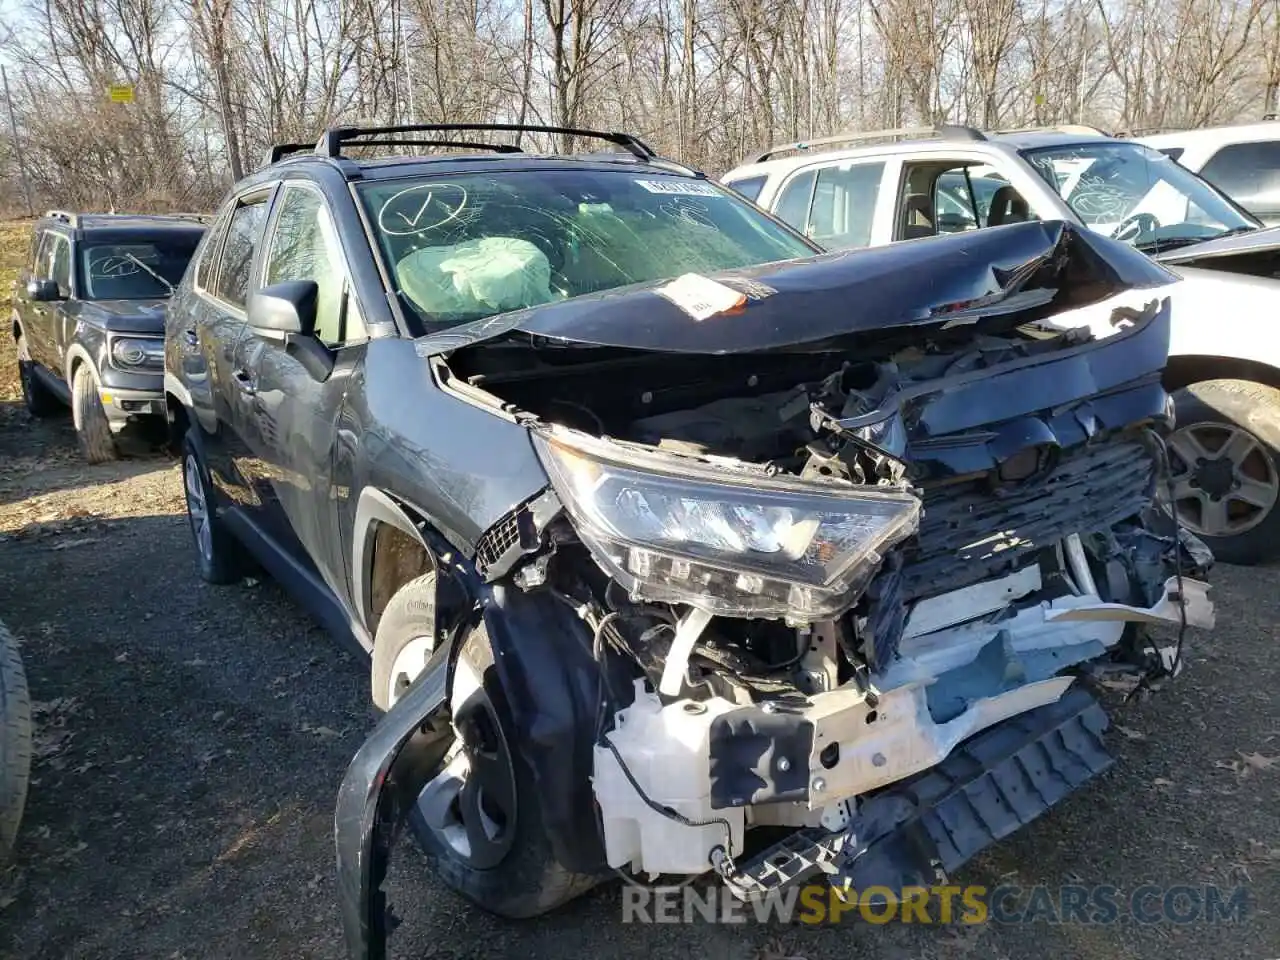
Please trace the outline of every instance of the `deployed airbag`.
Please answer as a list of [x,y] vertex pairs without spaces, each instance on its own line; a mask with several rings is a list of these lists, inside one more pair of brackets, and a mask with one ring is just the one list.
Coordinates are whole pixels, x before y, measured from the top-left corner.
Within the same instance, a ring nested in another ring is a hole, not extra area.
[[510,237],[488,237],[452,245],[421,248],[400,260],[397,271],[403,292],[424,311],[435,314],[462,314],[510,310],[545,303],[552,299],[549,259],[538,247],[527,241]]

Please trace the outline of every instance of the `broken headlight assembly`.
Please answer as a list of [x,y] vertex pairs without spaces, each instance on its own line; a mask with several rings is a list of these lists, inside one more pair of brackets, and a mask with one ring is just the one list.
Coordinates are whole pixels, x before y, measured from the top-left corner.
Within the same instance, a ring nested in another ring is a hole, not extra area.
[[638,599],[691,605],[712,614],[809,622],[839,615],[878,568],[884,551],[917,531],[921,501],[899,489],[855,488],[836,483],[794,481],[743,471],[738,463],[720,470],[703,461],[688,461],[621,447],[565,429],[534,433],[534,445],[581,538],[603,569]]

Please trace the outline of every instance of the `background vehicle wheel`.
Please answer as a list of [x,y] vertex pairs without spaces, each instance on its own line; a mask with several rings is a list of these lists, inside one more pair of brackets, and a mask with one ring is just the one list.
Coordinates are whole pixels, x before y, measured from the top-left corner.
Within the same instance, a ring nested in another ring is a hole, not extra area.
[[246,573],[247,561],[243,546],[226,530],[213,507],[212,486],[195,442],[188,433],[183,442],[183,482],[189,522],[196,550],[201,577],[208,582],[215,584],[229,584],[237,581]]
[[27,793],[31,758],[32,728],[29,692],[16,640],[4,625],[0,622],[0,864],[7,861],[12,851],[23,812]]
[[75,370],[72,386],[72,410],[74,424],[82,453],[89,462],[95,464],[116,460],[119,455],[98,390],[95,376],[87,363],[81,363]]
[[[545,831],[533,771],[524,758],[505,698],[497,681],[487,634],[480,627],[464,641],[456,665],[451,700],[457,740],[442,771],[428,783],[410,816],[410,824],[435,871],[450,888],[489,913],[512,919],[536,917],[580,896],[596,885],[597,878],[568,871],[555,860]],[[403,586],[389,603],[380,620],[375,641],[375,677],[389,686],[383,696],[391,707],[414,680],[435,646],[435,574],[427,574]]]
[[1250,565],[1280,557],[1280,410],[1280,390],[1249,381],[1217,380],[1193,384],[1174,393],[1178,427],[1168,441],[1175,500],[1180,521],[1207,544],[1217,559],[1229,563]]
[[25,337],[20,335],[16,343],[20,379],[24,402],[29,413],[34,417],[43,418],[54,414],[64,409],[58,399],[38,380],[34,369],[35,365],[30,356]]

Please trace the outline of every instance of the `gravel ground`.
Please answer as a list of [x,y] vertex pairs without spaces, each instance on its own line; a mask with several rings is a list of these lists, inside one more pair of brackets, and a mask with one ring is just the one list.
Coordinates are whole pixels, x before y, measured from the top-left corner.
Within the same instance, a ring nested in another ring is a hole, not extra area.
[[[14,865],[0,873],[0,954],[7,957],[342,958],[334,892],[331,810],[344,767],[370,726],[366,669],[345,654],[269,581],[215,589],[198,580],[185,524],[177,464],[161,455],[90,468],[79,460],[68,420],[34,423],[13,399],[10,350],[0,385],[0,612],[21,643],[37,712],[38,738],[29,805]],[[1250,897],[1246,918],[1236,924],[894,926],[622,925],[618,886],[607,886],[550,918],[510,925],[480,915],[433,881],[408,841],[399,849],[389,890],[404,923],[391,942],[396,957],[769,958],[915,960],[930,958],[1228,958],[1255,960],[1280,957],[1280,792],[1279,652],[1275,651],[1280,571],[1221,567],[1214,574],[1220,629],[1194,645],[1186,678],[1147,702],[1117,708],[1111,743],[1120,760],[1115,769],[962,871],[958,884],[1110,884],[1127,891],[1146,883],[1247,885]]]

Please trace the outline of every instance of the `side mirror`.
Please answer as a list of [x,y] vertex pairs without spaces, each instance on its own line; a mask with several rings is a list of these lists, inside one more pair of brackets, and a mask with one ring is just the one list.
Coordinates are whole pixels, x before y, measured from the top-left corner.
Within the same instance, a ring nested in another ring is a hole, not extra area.
[[309,337],[314,333],[317,313],[318,285],[314,280],[299,280],[282,282],[265,287],[251,295],[247,309],[248,322],[257,334],[273,339],[284,339],[289,335]]
[[26,289],[28,298],[32,301],[39,302],[48,302],[62,299],[57,284],[53,279],[33,279],[28,281]]

